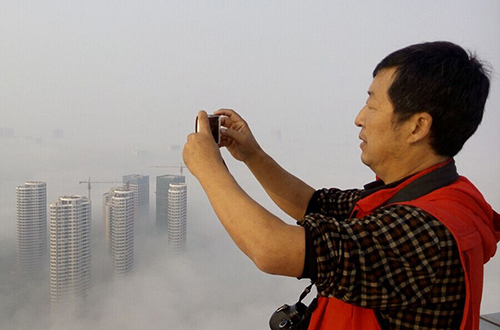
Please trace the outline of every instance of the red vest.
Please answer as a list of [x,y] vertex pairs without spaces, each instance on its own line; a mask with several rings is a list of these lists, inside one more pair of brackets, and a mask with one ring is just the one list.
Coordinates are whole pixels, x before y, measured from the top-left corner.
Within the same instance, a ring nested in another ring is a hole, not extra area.
[[[460,177],[450,185],[440,188],[420,197],[410,201],[396,203],[411,205],[421,209],[432,215],[447,227],[455,239],[460,253],[461,262],[465,272],[466,296],[463,317],[460,330],[478,330],[483,280],[483,266],[495,253],[497,243],[500,239],[500,216],[488,205],[479,191],[465,177]],[[358,307],[344,302],[335,298],[318,297],[318,304],[311,318],[308,330],[381,330],[374,310]],[[445,162],[432,167],[413,176],[396,187],[380,190],[358,201],[354,209],[357,217],[362,217],[385,205],[395,194],[417,179],[449,163]]]

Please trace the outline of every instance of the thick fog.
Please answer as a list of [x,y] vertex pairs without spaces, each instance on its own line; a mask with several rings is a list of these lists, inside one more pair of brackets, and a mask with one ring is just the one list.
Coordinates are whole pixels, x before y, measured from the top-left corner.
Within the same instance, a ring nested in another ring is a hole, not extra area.
[[[103,1],[19,0],[0,2],[0,258],[0,329],[267,329],[270,314],[283,303],[294,303],[308,281],[263,274],[239,251],[219,223],[196,179],[184,170],[188,187],[188,240],[186,253],[175,256],[167,254],[166,236],[155,230],[155,176],[180,173],[178,169],[150,167],[156,165],[180,165],[185,137],[193,131],[196,113],[200,108],[211,112],[222,107],[235,108],[249,123],[261,146],[288,170],[316,188],[336,186],[342,188],[359,187],[375,178],[372,172],[361,163],[357,128],[353,120],[364,103],[375,65],[388,53],[415,42],[449,40],[475,52],[493,67],[491,91],[482,125],[456,158],[458,171],[473,181],[496,211],[500,210],[500,85],[500,1],[355,1],[342,3],[335,1]],[[76,313],[58,315],[50,305],[49,266],[35,279],[27,282],[17,273],[15,187],[29,180],[46,181],[48,203],[55,202],[59,196],[74,194],[87,195],[87,186],[78,181],[121,181],[123,175],[134,173],[150,175],[150,214],[136,221],[134,271],[119,281],[112,276],[111,257],[105,246],[102,213],[102,194],[117,184],[94,184],[92,190],[92,285],[85,308]],[[227,165],[242,187],[257,201],[287,222],[294,222],[275,207],[243,164],[236,162],[223,150]],[[486,267],[482,313],[500,312],[500,257],[494,257]]]

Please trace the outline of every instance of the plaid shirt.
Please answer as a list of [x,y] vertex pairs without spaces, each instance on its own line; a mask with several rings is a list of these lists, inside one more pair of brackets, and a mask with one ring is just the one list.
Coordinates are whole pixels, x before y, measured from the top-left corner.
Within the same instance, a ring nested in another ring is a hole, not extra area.
[[365,217],[349,219],[350,210],[360,198],[361,190],[353,190],[323,189],[316,192],[312,198],[305,218],[298,223],[306,228],[306,262],[303,276],[314,280],[320,296],[333,297],[357,306],[374,309],[383,329],[459,329],[462,318],[465,298],[465,285],[464,274],[455,240],[447,228],[431,215],[413,206],[401,205],[392,205],[381,207]]

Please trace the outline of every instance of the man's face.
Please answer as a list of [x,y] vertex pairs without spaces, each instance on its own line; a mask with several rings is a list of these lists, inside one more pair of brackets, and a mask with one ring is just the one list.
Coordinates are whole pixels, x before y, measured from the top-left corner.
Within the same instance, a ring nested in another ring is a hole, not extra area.
[[404,152],[405,144],[401,135],[402,127],[393,124],[395,121],[393,111],[393,106],[389,99],[388,92],[394,77],[395,68],[382,69],[376,76],[371,84],[368,92],[369,96],[365,105],[361,110],[355,120],[355,124],[362,129],[358,137],[363,141],[360,146],[362,151],[361,158],[362,162],[373,170],[376,174],[382,178],[392,171],[397,169],[402,152]]

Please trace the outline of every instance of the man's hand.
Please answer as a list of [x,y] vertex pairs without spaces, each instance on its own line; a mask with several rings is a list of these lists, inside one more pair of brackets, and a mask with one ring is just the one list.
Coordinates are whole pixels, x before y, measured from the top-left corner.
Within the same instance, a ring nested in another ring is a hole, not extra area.
[[227,116],[222,118],[221,140],[220,147],[226,147],[234,158],[240,161],[246,162],[256,155],[262,150],[258,144],[245,120],[242,119],[234,110],[228,109],[220,109],[213,114]]
[[[217,145],[212,136],[207,115],[203,110],[198,113],[199,127],[199,132],[189,135],[183,153],[184,162],[192,173],[196,176],[207,195],[213,208],[221,222],[238,247],[256,264],[258,268],[268,273],[299,277],[303,272],[305,253],[305,231],[303,227],[289,225],[272,214],[252,199],[238,184],[225,167]],[[227,129],[220,144],[226,146],[235,158],[243,161],[263,165],[258,171],[265,173],[258,179],[271,184],[274,188],[274,181],[278,191],[290,191],[293,196],[297,195],[295,186],[289,187],[287,182],[281,181],[288,176],[275,174],[286,173],[269,158],[267,162],[251,161],[252,159],[259,160],[258,156],[264,154],[255,140],[245,121],[232,110],[221,109],[214,114],[228,116],[222,122]],[[303,217],[305,209],[299,211]],[[309,198],[302,204],[307,205]]]
[[308,204],[315,190],[298,178],[289,173],[285,170],[268,155],[263,151],[255,139],[247,124],[234,110],[228,109],[220,109],[214,114],[227,116],[222,118],[222,125],[228,129],[221,129],[222,136],[220,145],[226,147],[235,159],[242,161],[246,164],[256,178],[276,204],[286,213],[297,220],[303,219]]
[[184,162],[192,174],[199,179],[204,173],[208,174],[221,169],[226,169],[218,147],[214,140],[211,131],[206,111],[199,111],[198,115],[199,127],[199,132],[188,135],[186,143],[183,150],[183,156]]

